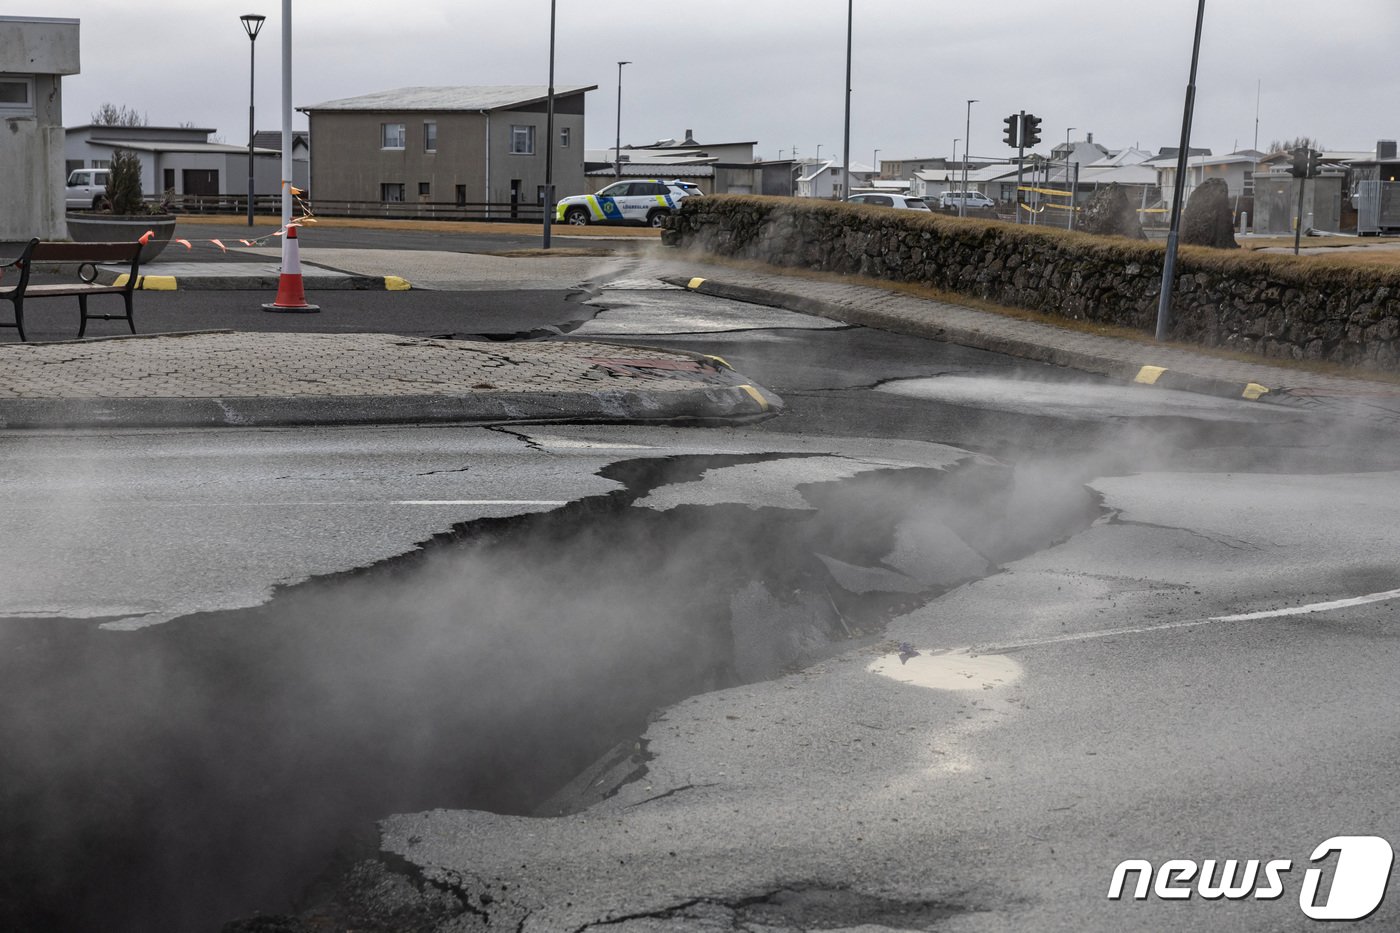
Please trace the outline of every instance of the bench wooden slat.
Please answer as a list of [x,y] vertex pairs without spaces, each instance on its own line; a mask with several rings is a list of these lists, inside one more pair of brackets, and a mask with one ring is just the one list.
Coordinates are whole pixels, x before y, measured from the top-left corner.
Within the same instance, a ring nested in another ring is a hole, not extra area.
[[85,243],[43,242],[36,245],[30,255],[31,260],[40,262],[71,261],[87,262],[92,261],[131,261],[142,246],[140,242],[127,242]]
[[77,284],[49,284],[45,285],[30,285],[26,290],[26,295],[32,297],[76,296],[85,294],[102,293],[121,293],[126,291],[125,285]]

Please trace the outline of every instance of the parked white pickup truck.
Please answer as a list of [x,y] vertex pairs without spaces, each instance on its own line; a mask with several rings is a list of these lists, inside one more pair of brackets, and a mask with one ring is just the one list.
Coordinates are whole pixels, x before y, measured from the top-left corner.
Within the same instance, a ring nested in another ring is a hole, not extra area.
[[65,198],[66,209],[99,209],[105,201],[109,170],[104,168],[74,170],[68,177]]

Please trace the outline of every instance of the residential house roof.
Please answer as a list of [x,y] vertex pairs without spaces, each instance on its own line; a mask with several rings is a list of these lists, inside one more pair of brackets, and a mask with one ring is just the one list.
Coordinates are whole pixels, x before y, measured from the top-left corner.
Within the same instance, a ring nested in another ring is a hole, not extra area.
[[725,142],[715,142],[703,143],[697,142],[691,129],[686,129],[684,138],[680,140],[671,138],[659,140],[648,145],[640,146],[626,145],[621,148],[630,150],[635,148],[640,149],[695,148],[702,149],[708,147],[732,146],[737,145],[757,145],[757,140]]
[[[500,86],[415,86],[382,91],[360,96],[327,101],[314,105],[295,108],[302,112],[329,111],[489,111],[513,109],[547,100],[549,89],[543,85],[504,85]],[[555,98],[575,95],[598,89],[597,85],[555,87]]]
[[[804,174],[799,177],[799,181],[815,179],[827,171],[839,171],[842,167],[839,160],[832,159],[816,163],[807,163],[802,166]],[[852,162],[849,170],[852,175],[871,174],[877,172],[873,167],[859,162]]]
[[[625,177],[640,177],[661,179],[682,178],[705,178],[714,176],[714,167],[712,163],[696,164],[658,163],[635,163],[622,161],[620,174]],[[584,172],[588,176],[612,176],[618,174],[616,166],[610,163],[606,166]]]
[[[199,142],[104,139],[94,139],[88,141],[90,145],[144,152],[214,154],[248,153],[248,146],[231,144]],[[255,146],[254,153],[274,153],[281,150],[260,149]]]
[[[279,129],[274,131],[258,131],[254,133],[253,139],[254,147],[280,151],[282,143],[282,133]],[[309,145],[309,132],[304,130],[296,130],[292,133],[294,149],[298,144]]]

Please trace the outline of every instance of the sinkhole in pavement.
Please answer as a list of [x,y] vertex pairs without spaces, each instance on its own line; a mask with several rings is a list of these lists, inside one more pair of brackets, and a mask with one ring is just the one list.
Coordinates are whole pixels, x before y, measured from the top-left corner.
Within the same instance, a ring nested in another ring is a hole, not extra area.
[[8,712],[0,725],[0,929],[79,931],[216,930],[233,918],[297,910],[331,896],[317,884],[375,849],[373,820],[393,813],[441,807],[536,813],[602,754],[641,735],[651,711],[703,691],[766,679],[880,632],[890,618],[1085,528],[1100,513],[1097,498],[1072,481],[1019,489],[1013,469],[973,456],[945,469],[890,466],[798,487],[807,508],[712,505],[651,509],[638,504],[657,489],[698,478],[708,470],[783,456],[642,458],[606,468],[621,489],[545,513],[467,523],[408,555],[358,571],[286,588],[257,609],[203,614],[135,632],[102,632],[89,621],[7,621],[0,684]]

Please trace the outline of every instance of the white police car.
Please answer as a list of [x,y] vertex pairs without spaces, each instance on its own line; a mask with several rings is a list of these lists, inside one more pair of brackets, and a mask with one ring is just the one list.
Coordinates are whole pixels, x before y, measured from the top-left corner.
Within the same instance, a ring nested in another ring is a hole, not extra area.
[[694,184],[677,180],[666,182],[654,179],[637,179],[620,181],[606,187],[594,195],[569,196],[559,201],[556,208],[556,222],[582,226],[592,223],[642,223],[654,227],[660,227],[666,217],[687,197],[701,195],[700,189]]

